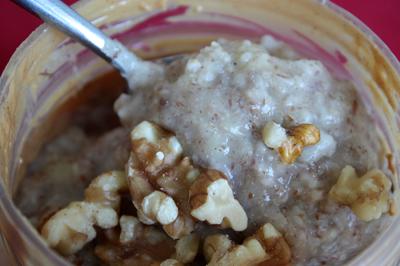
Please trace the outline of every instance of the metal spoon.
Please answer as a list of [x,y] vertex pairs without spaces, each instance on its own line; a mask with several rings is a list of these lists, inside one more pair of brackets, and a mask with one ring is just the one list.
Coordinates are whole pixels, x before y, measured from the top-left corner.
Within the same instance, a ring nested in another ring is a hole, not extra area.
[[79,42],[113,65],[128,82],[130,89],[138,87],[147,86],[159,78],[162,73],[162,68],[154,63],[143,61],[119,42],[110,38],[88,21],[62,2],[58,0],[15,0],[13,1],[28,11],[38,16],[44,21],[54,26],[66,34]]

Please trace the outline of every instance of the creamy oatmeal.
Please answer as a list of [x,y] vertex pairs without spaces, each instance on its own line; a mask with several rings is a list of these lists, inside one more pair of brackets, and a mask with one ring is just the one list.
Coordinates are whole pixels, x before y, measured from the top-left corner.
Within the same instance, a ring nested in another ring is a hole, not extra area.
[[[90,136],[78,125],[71,126],[55,140],[46,145],[39,157],[31,165],[29,174],[22,183],[16,202],[20,209],[42,233],[48,243],[75,263],[124,265],[177,265],[194,263],[214,265],[256,265],[260,263],[264,265],[340,265],[354,256],[373,241],[394,213],[393,196],[391,192],[391,175],[384,157],[377,132],[371,126],[373,122],[365,108],[357,99],[356,91],[351,82],[335,78],[321,62],[303,58],[289,47],[269,36],[264,36],[258,44],[247,41],[216,41],[196,54],[185,56],[165,66],[165,78],[153,87],[136,89],[128,94],[122,94],[115,103],[114,108],[123,126],[106,132],[101,136]],[[77,221],[59,223],[60,213],[67,216],[75,213],[85,221],[85,227],[76,227]],[[78,240],[68,230],[83,233],[85,238]],[[276,255],[273,251],[275,244],[281,247]],[[117,181],[126,174],[126,184]],[[156,253],[163,246],[164,252]],[[71,241],[77,244],[69,247]]]

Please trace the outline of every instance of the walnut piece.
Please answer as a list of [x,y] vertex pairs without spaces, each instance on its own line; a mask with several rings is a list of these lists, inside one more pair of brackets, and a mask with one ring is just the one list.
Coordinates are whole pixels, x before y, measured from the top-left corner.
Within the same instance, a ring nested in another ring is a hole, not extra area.
[[299,156],[300,156],[302,152],[304,147],[308,146],[313,145],[319,142],[320,138],[320,132],[318,128],[311,124],[301,124],[291,129],[288,133],[289,137],[282,144],[278,149],[278,152],[282,161],[285,163],[290,164],[294,163]]
[[215,261],[219,259],[234,245],[233,241],[231,241],[227,235],[217,234],[213,235],[207,236],[204,242],[203,247],[203,254],[207,262],[210,262],[213,257]]
[[[173,134],[150,122],[144,121],[135,127],[131,133],[132,151],[127,167],[127,172],[129,187],[139,220],[143,223],[150,225],[156,223],[162,224],[164,230],[172,239],[179,239],[191,233],[194,229],[195,222],[193,218],[213,224],[218,224],[224,227],[231,227],[238,232],[247,229],[247,216],[238,201],[234,199],[233,193],[224,175],[218,171],[195,168],[188,157],[183,157],[181,145]],[[219,180],[209,180],[204,178],[210,176]],[[211,190],[207,199],[207,189]],[[196,181],[202,177],[203,181]],[[218,213],[216,217],[213,212]],[[204,196],[199,195],[204,192]]]
[[118,223],[118,217],[116,211],[112,208],[98,203],[78,202],[71,202],[68,206],[54,214],[44,225],[41,230],[41,234],[42,236],[49,246],[55,249],[64,255],[70,255],[80,250],[84,245],[92,240],[96,237],[96,232],[94,226],[98,226],[104,229],[110,228],[116,226]]
[[220,224],[224,223],[236,231],[242,231],[247,228],[248,218],[243,208],[240,204],[234,197],[232,190],[225,176],[221,172],[214,170],[208,170],[199,176],[190,188],[189,197],[192,210],[191,211],[192,216],[201,221],[206,221],[211,224]]
[[[104,263],[102,265],[118,266],[127,265],[152,265],[155,261],[151,256],[145,253],[138,253],[133,256],[132,255],[128,257],[124,249],[118,246],[113,243],[109,243],[105,244],[101,244],[96,246],[94,251],[95,255]],[[158,265],[160,264],[155,264]]]
[[286,129],[285,129],[280,125],[274,122],[270,121],[263,128],[262,133],[263,141],[267,147],[274,149],[278,149],[287,139]]
[[198,170],[192,166],[189,158],[182,158],[182,147],[174,135],[158,126],[150,122],[144,121],[135,127],[131,133],[132,152],[127,167],[127,171],[129,187],[134,204],[137,209],[138,217],[141,222],[149,225],[157,222],[163,225],[164,229],[174,240],[188,234],[194,229],[194,224],[189,212],[190,208],[188,202],[188,191],[191,184],[198,174]]
[[390,212],[390,208],[393,201],[390,192],[392,184],[382,171],[375,169],[369,171],[361,177],[358,177],[354,168],[348,165],[342,171],[335,185],[331,189],[329,193],[330,198],[337,202],[337,203],[349,206],[359,219],[365,221],[369,221],[380,218],[383,213]]
[[158,266],[182,266],[185,264],[193,262],[197,254],[200,242],[200,238],[196,235],[195,234],[191,234],[185,236],[177,241],[175,247],[175,251],[174,255],[170,258],[165,260],[159,264],[158,263],[154,263],[151,265]]
[[124,215],[119,219],[120,229],[116,228],[109,229],[102,232],[102,237],[99,239],[95,248],[95,253],[102,261],[106,265],[159,265],[163,261],[170,258],[174,255],[176,241],[174,241],[163,232],[159,227],[153,226],[147,226],[140,223],[136,217],[127,215]]
[[200,242],[200,238],[194,234],[190,234],[176,241],[168,237],[159,227],[153,226],[148,226],[141,224],[137,218],[133,216],[123,215],[120,219],[120,232],[118,237],[118,231],[114,228],[107,231],[103,236],[95,249],[96,255],[108,265],[152,265],[156,266],[163,265],[182,265],[193,262],[198,252]]
[[151,220],[156,221],[163,225],[169,224],[173,222],[178,216],[178,208],[172,198],[166,194],[160,191],[154,191],[147,196],[143,198],[142,205],[143,214]]
[[164,169],[171,166],[175,165],[182,155],[182,147],[175,136],[155,124],[145,121],[143,121],[134,128],[131,133],[131,138],[132,148],[141,164],[143,165],[146,172],[154,176]]
[[215,265],[225,266],[232,265],[245,266],[256,265],[268,259],[268,256],[260,242],[255,239],[251,239],[249,240],[245,240],[242,245],[235,246],[229,251],[222,256],[219,260],[215,261],[212,258],[208,265],[211,266]]
[[289,247],[282,235],[270,224],[267,223],[263,226],[252,236],[245,239],[242,245],[234,245],[226,236],[220,235],[215,235],[207,237],[204,243],[204,253],[209,266],[226,266],[230,265],[241,266],[262,265],[271,266],[279,266],[290,265],[291,257],[291,252]]
[[269,257],[266,261],[263,262],[263,265],[267,266],[284,265],[289,265],[292,257],[290,248],[286,241],[280,232],[276,230],[274,226],[270,223],[266,223],[257,231],[254,237],[262,244]]
[[267,147],[274,149],[277,151],[280,157],[281,161],[287,164],[293,164],[301,154],[304,148],[304,147],[317,144],[320,139],[320,130],[312,124],[301,124],[292,128],[286,131],[283,127],[273,122],[268,122],[264,127],[262,131],[263,140]]
[[132,198],[132,201],[136,209],[139,211],[141,210],[141,203],[145,196],[153,192],[154,190],[147,177],[143,171],[140,167],[140,165],[136,155],[134,152],[132,152],[128,161],[127,166],[127,177],[129,190]]
[[[238,201],[234,199],[232,191],[224,175],[218,171],[212,170],[199,169],[193,166],[189,158],[182,156],[182,148],[175,136],[171,133],[152,123],[145,121],[135,127],[131,133],[132,151],[127,167],[128,182],[134,205],[137,209],[138,218],[141,222],[149,225],[156,223],[162,224],[165,232],[173,239],[179,239],[191,233],[194,229],[195,222],[193,218],[213,224],[218,224],[224,227],[230,227],[240,232],[247,228],[247,216]],[[206,177],[210,175],[218,179],[205,182],[197,181],[201,176]],[[207,190],[208,186],[210,191],[207,199]],[[218,213],[217,217],[212,213]],[[204,192],[204,196],[199,195]],[[218,192],[217,196],[213,195]]]
[[112,207],[114,209],[118,209],[120,205],[121,195],[120,197],[121,192],[127,190],[127,185],[126,176],[124,172],[120,171],[112,171],[103,174],[99,176],[93,180],[85,191],[85,201],[89,202],[93,202],[100,203],[106,206]]
[[194,229],[195,222],[194,221],[191,217],[190,215],[184,214],[180,214],[176,220],[172,223],[163,226],[164,231],[173,239],[179,239],[191,233]]
[[93,226],[97,226],[105,229],[113,227],[118,224],[118,218],[117,213],[121,199],[120,192],[127,189],[127,185],[125,181],[125,173],[118,171],[111,171],[96,177],[85,191],[85,201],[77,202],[73,202],[53,215],[43,226],[41,230],[41,234],[49,246],[57,250],[62,254],[67,255],[72,254],[80,250],[84,245],[92,240],[96,237],[96,232]]
[[178,240],[175,246],[175,253],[174,258],[178,261],[185,264],[193,262],[198,252],[200,242],[200,238],[195,234],[190,234]]
[[119,222],[121,230],[119,240],[122,244],[126,244],[135,240],[136,240],[143,230],[143,226],[142,225],[137,218],[132,216],[122,215]]
[[308,146],[316,144],[319,141],[320,137],[320,131],[318,128],[311,124],[302,124],[290,129],[288,135],[293,137],[297,140],[301,142],[304,146]]

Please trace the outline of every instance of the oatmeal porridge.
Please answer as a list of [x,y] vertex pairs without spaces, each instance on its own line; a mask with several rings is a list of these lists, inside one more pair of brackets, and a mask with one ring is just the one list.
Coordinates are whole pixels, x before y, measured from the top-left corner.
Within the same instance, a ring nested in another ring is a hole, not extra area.
[[31,165],[17,196],[17,205],[39,231],[49,245],[73,263],[84,265],[235,265],[341,265],[367,247],[383,229],[396,212],[391,180],[393,176],[383,153],[379,136],[366,109],[358,100],[356,90],[351,82],[337,79],[321,62],[304,58],[285,44],[267,35],[258,42],[218,40],[194,54],[181,56],[171,63],[164,64],[164,76],[154,86],[136,89],[120,95],[113,106],[122,125],[90,135],[84,127],[92,118],[75,123],[43,148],[41,153]]

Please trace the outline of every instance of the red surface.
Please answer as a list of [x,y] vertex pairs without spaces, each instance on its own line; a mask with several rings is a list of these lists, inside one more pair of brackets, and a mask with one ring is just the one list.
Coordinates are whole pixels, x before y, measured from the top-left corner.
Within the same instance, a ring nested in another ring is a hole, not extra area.
[[[332,0],[355,15],[372,29],[380,38],[384,40],[397,57],[400,58],[400,0],[364,0],[360,1],[348,0]],[[0,45],[0,71],[2,71],[12,54],[21,42],[41,23],[40,20],[29,14],[8,0],[0,0],[0,32],[1,36]],[[69,4],[76,2],[73,0],[64,1]]]

